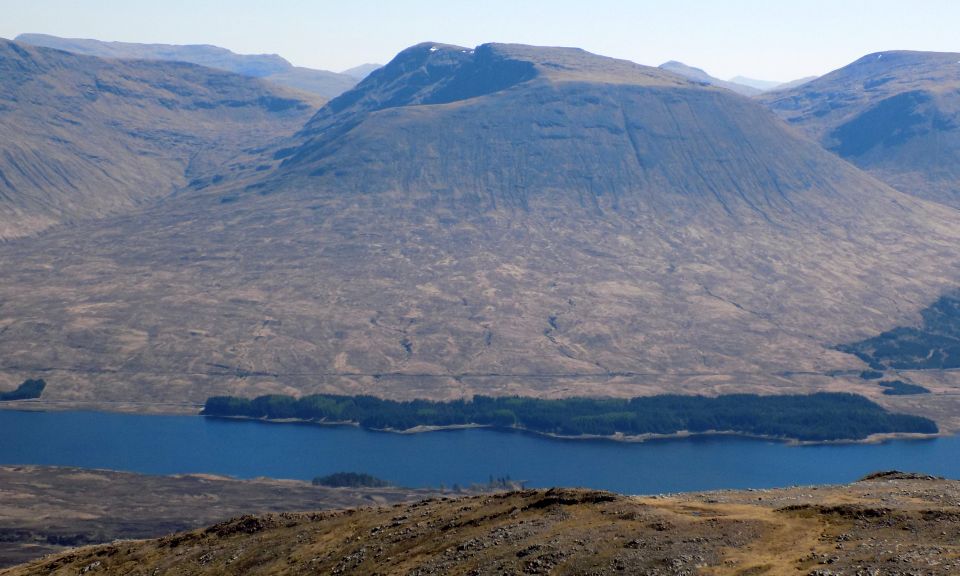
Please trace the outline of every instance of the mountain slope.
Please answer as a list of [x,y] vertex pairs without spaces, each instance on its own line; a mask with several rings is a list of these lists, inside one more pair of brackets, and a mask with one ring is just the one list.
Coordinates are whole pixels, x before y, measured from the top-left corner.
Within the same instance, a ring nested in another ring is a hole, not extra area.
[[780,84],[769,90],[769,92],[774,92],[796,88],[802,85],[817,79],[819,76],[809,76],[790,81]]
[[213,177],[219,164],[245,150],[294,131],[316,108],[312,96],[287,91],[241,76],[186,64],[154,62],[108,61],[42,48],[34,48],[0,40],[0,129],[6,136],[0,144],[0,239],[33,233],[54,224],[130,210],[149,199],[168,195],[197,177]]
[[343,74],[350,76],[354,78],[358,81],[362,80],[374,71],[382,67],[382,64],[367,63],[342,71]]
[[730,82],[754,88],[762,92],[765,92],[774,89],[778,86],[784,84],[783,82],[763,80],[742,76],[737,76],[730,79]]
[[762,93],[763,89],[749,84],[737,82],[736,79],[729,81],[721,80],[710,75],[700,68],[692,67],[680,62],[674,61],[669,61],[659,66],[659,68],[682,76],[695,81],[727,89],[745,96],[755,96]]
[[63,38],[42,34],[20,34],[15,40],[19,43],[62,50],[78,54],[106,58],[155,60],[186,62],[257,78],[262,78],[286,87],[310,92],[328,99],[336,96],[350,89],[358,79],[356,74],[339,73],[294,66],[278,55],[240,55],[223,48],[207,45],[179,45],[108,42],[96,40]]
[[[866,365],[834,348],[912,320],[916,312],[960,279],[956,211],[898,193],[790,130],[760,105],[724,90],[700,85],[663,71],[570,49],[487,44],[476,49],[426,44],[409,49],[315,115],[300,132],[269,152],[266,171],[236,168],[230,180],[124,217],[56,232],[0,250],[0,265],[10,271],[0,289],[0,351],[4,377],[13,382],[45,373],[45,399],[72,401],[203,402],[208,395],[329,392],[442,399],[479,393],[547,396],[840,390],[861,392],[901,411],[897,401],[855,377]],[[934,393],[928,402],[950,404]]]
[[267,479],[243,480],[206,474],[165,476],[80,468],[32,466],[0,466],[0,483],[4,488],[4,498],[0,505],[0,524],[4,537],[0,542],[0,570],[80,545],[110,542],[119,539],[155,538],[174,531],[194,529],[243,514],[346,508],[415,501],[437,494],[433,490],[398,488],[330,488],[300,481]]
[[892,51],[868,55],[843,68],[794,88],[765,95],[762,100],[775,112],[842,157],[867,170],[902,191],[960,208],[960,68],[960,53],[943,53]]
[[957,537],[960,532],[959,486],[956,481],[895,472],[878,474],[851,485],[634,497],[595,491],[566,489],[534,490],[453,499],[443,498],[390,507],[330,512],[245,516],[207,528],[147,541],[123,541],[68,552],[9,569],[5,575],[127,574],[131,571],[186,574],[512,574],[708,574],[715,575],[774,574],[955,574],[959,568]]

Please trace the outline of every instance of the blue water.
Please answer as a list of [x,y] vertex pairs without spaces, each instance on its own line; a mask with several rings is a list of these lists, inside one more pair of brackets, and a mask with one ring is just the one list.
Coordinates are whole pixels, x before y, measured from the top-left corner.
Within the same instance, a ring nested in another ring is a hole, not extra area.
[[631,493],[647,493],[849,482],[874,471],[894,468],[960,478],[960,437],[918,441],[896,441],[875,445],[790,446],[782,443],[730,437],[707,437],[634,443],[551,439],[525,434],[473,429],[409,435],[372,432],[356,428],[209,419],[196,416],[153,416],[92,412],[27,412],[0,410],[0,464],[63,465],[124,470],[151,474],[210,473],[246,478],[261,476],[304,479],[340,471],[366,472],[401,485],[419,487],[486,482],[491,475],[528,481],[528,486],[582,486]]

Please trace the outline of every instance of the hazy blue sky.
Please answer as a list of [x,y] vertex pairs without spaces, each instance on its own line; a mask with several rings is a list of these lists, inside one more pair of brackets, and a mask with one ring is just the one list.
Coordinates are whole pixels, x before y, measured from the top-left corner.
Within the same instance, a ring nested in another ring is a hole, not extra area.
[[870,52],[894,49],[960,51],[960,3],[956,0],[689,0],[656,1],[596,0],[409,0],[385,1],[361,0],[0,0],[0,37],[11,38],[22,32],[40,32],[62,36],[140,42],[217,44],[241,53],[278,53],[297,65],[338,70],[366,62],[385,62],[404,47],[427,40],[472,46],[489,41],[574,46],[652,66],[673,58],[702,68],[724,79],[738,74],[781,81],[827,72]]

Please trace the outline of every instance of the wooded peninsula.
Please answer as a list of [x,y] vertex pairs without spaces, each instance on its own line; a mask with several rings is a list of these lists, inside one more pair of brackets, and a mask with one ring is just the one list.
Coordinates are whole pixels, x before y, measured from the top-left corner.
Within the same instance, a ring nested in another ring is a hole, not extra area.
[[934,434],[939,431],[934,421],[920,416],[892,413],[865,397],[844,393],[818,393],[807,395],[775,395],[734,394],[715,397],[680,395],[663,395],[628,399],[575,397],[560,399],[474,396],[472,400],[440,402],[426,400],[396,401],[374,397],[319,394],[298,398],[282,395],[266,395],[251,399],[231,396],[210,397],[201,414],[209,416],[286,420],[290,419],[328,423],[354,423],[366,429],[399,431],[475,425],[499,429],[514,429],[560,436],[625,436],[668,435],[684,432],[696,433],[723,432],[806,441],[863,440],[874,434],[914,433]]

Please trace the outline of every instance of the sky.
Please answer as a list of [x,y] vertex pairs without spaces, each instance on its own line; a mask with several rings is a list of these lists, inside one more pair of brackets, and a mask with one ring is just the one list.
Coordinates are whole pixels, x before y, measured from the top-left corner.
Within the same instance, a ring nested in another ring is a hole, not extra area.
[[656,66],[668,60],[678,60],[725,79],[738,75],[779,82],[826,73],[869,53],[895,49],[960,52],[960,3],[956,0],[583,0],[337,0],[0,0],[0,37],[12,39],[20,33],[35,32],[67,37],[133,42],[218,45],[243,54],[275,53],[300,66],[338,71],[367,62],[386,63],[400,50],[426,40],[473,47],[484,42],[511,42],[540,45],[577,46],[596,53]]

